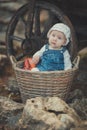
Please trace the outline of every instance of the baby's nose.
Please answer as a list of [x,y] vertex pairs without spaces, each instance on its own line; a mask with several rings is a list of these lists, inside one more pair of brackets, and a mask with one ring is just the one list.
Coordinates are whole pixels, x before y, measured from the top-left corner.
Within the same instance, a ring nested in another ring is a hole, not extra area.
[[54,40],[57,41],[57,37],[54,37]]

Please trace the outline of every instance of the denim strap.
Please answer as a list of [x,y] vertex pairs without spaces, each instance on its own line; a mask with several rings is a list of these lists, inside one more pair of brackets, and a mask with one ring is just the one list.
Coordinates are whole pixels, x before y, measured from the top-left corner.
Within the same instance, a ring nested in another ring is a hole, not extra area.
[[49,44],[46,44],[45,49],[45,51],[49,50]]

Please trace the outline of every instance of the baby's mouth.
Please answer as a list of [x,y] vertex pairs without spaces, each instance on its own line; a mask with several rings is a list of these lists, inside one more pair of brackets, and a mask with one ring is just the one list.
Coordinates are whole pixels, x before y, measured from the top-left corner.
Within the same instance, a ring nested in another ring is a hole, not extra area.
[[56,43],[54,42],[51,43],[54,45],[56,45]]

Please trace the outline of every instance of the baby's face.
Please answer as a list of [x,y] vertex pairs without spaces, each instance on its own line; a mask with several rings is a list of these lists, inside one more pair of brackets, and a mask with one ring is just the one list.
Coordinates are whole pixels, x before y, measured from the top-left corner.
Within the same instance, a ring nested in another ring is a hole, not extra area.
[[66,42],[66,38],[64,34],[62,32],[54,30],[54,31],[51,32],[49,36],[49,43],[52,48],[57,49],[61,48],[61,46],[63,46]]

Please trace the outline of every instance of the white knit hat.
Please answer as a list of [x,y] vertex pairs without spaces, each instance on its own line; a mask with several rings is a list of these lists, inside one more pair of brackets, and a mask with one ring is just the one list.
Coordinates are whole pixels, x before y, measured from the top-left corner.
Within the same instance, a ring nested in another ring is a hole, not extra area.
[[50,31],[56,30],[61,32],[64,33],[65,36],[67,40],[65,44],[63,45],[65,46],[69,43],[70,39],[71,31],[70,33],[70,28],[66,25],[62,23],[58,23],[54,25],[50,28],[50,29],[47,34],[48,39],[50,34],[52,32]]

